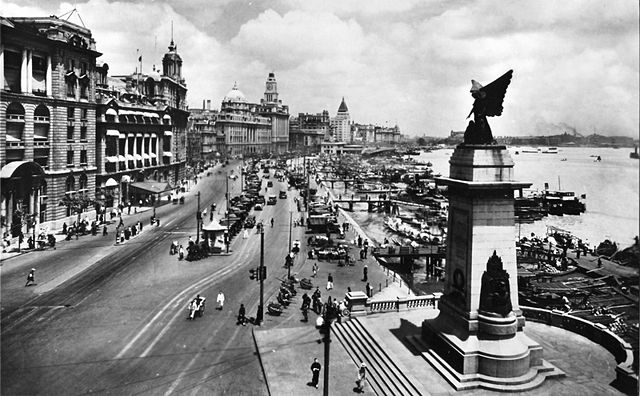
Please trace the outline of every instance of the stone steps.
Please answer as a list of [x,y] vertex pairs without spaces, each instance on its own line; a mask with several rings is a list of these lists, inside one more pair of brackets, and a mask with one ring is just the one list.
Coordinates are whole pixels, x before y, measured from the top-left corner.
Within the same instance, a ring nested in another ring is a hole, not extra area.
[[565,376],[564,373],[560,370],[543,360],[540,366],[532,367],[524,374],[520,376],[511,378],[501,378],[488,376],[480,374],[472,375],[465,375],[457,372],[425,343],[420,336],[410,336],[405,339],[430,364],[458,391],[481,388],[497,391],[508,392],[521,392],[533,389],[543,384],[546,378]]
[[[401,367],[388,355],[357,318],[352,319],[341,324],[333,324],[332,329],[336,337],[357,365],[364,361],[367,365],[368,375],[367,380],[377,395],[424,395],[428,394],[422,387],[420,383],[416,380]],[[354,387],[356,377],[354,369]]]

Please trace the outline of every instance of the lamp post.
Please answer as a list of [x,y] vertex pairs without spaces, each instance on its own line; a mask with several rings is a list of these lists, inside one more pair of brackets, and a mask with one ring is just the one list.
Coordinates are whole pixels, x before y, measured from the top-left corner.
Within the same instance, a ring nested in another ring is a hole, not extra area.
[[229,251],[230,238],[229,221],[229,211],[230,213],[229,206],[229,182],[228,184],[229,176],[227,172],[226,177],[226,225],[227,229],[226,248],[226,252],[228,255]]
[[288,275],[287,279],[290,279],[290,275],[292,263],[291,255],[290,257],[292,246],[292,211],[290,211],[289,233],[289,241],[287,257],[287,261]]
[[331,297],[328,297],[327,307],[325,310],[323,321],[324,335],[323,343],[324,341],[324,375],[323,396],[329,396],[329,371],[330,349],[331,337],[330,339],[331,327],[331,318],[330,311],[333,312],[333,308],[331,300]]
[[264,279],[263,274],[267,273],[264,269],[264,228],[260,228],[261,239],[260,262],[260,266],[258,271],[260,283],[260,297],[258,309],[256,316],[256,324],[260,325],[263,319],[263,307],[264,285],[263,286]]
[[201,217],[200,208],[200,192],[198,192],[197,195],[197,211],[196,215],[197,225],[197,234],[196,243],[199,243],[200,227],[200,221]]

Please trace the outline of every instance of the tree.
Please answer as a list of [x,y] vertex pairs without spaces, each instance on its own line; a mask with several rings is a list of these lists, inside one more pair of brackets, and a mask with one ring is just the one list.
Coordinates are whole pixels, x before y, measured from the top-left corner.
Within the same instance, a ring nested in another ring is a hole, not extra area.
[[421,137],[417,139],[417,144],[420,146],[426,146],[427,144],[426,140],[422,137]]

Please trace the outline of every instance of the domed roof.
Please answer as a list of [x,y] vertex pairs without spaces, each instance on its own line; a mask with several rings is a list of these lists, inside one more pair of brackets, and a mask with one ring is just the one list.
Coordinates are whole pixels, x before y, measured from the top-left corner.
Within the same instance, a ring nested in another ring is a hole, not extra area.
[[235,82],[233,87],[224,98],[223,101],[226,102],[247,102],[247,101],[244,94],[237,88],[237,82],[236,84]]

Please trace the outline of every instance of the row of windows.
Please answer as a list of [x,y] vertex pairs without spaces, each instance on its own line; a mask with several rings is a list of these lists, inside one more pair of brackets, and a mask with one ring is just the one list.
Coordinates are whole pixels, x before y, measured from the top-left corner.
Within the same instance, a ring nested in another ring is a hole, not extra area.
[[[75,166],[75,163],[74,158],[75,154],[74,150],[68,150],[67,153],[67,167],[71,167]],[[81,150],[80,153],[80,165],[86,165],[88,164],[87,159],[87,150]]]

